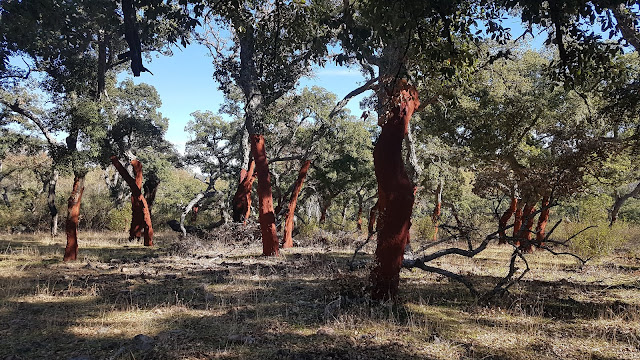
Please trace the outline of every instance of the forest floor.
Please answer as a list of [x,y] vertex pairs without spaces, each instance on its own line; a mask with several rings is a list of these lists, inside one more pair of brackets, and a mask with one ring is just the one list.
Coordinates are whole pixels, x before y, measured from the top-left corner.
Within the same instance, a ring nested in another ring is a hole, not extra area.
[[[639,241],[604,258],[593,260],[582,267],[571,257],[557,257],[541,251],[528,255],[532,271],[504,297],[489,304],[478,303],[466,288],[443,277],[418,270],[402,270],[400,292],[397,302],[378,303],[368,300],[367,282],[372,246],[357,258],[361,268],[349,271],[352,247],[318,243],[312,246],[283,250],[280,257],[260,257],[261,247],[257,240],[228,241],[188,239],[183,241],[174,233],[158,233],[153,249],[125,240],[125,234],[81,232],[79,260],[63,264],[64,236],[52,239],[46,234],[0,235],[0,359],[297,359],[640,359],[640,274]],[[467,275],[479,288],[488,288],[506,274],[511,251],[508,246],[493,244],[474,260],[452,256],[435,262],[440,266]]]

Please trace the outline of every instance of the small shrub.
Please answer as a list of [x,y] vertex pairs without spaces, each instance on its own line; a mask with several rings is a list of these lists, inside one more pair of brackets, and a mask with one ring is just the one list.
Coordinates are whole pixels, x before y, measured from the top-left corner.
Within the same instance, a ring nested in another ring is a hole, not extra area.
[[[592,225],[596,227],[583,231],[572,239],[569,246],[571,251],[585,258],[602,257],[610,254],[615,250],[620,248],[631,239],[631,232],[628,225],[623,223],[616,224],[610,228],[606,222],[599,222]],[[567,239],[591,225],[580,223],[567,223],[558,229],[558,234],[559,240]]]
[[430,215],[425,215],[413,221],[411,229],[413,233],[411,238],[413,243],[419,243],[428,242],[432,240],[435,232],[435,228],[434,224]]
[[130,208],[124,206],[119,209],[112,209],[108,211],[107,216],[108,229],[114,231],[127,231],[131,223],[131,218],[132,216]]

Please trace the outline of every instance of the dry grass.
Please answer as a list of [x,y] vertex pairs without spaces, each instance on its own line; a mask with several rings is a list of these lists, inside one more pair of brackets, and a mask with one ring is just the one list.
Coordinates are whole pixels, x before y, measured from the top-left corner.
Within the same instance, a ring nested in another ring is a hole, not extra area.
[[[50,239],[45,235],[0,235],[0,359],[131,359],[537,359],[640,359],[640,259],[626,251],[579,267],[574,260],[539,252],[529,256],[533,271],[505,297],[489,305],[479,305],[462,285],[419,270],[403,271],[398,302],[381,304],[369,302],[366,289],[367,267],[349,273],[350,248],[319,246],[285,250],[279,258],[260,258],[261,244],[244,240],[236,243],[189,239],[182,241],[172,234],[159,234],[153,249],[126,242],[125,234],[81,233],[79,262],[62,264],[63,238]],[[479,287],[487,287],[505,274],[510,250],[493,244],[475,260],[452,257],[440,260],[438,265],[470,276]],[[358,258],[368,260],[370,254]]]

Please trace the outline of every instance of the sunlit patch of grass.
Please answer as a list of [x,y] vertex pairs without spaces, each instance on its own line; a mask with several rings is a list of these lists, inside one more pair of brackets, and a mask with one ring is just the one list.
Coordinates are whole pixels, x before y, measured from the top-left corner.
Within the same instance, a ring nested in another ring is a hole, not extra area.
[[[571,258],[555,257],[542,251],[527,255],[533,270],[511,290],[511,294],[488,305],[479,304],[463,286],[437,275],[416,270],[402,271],[400,296],[396,303],[379,304],[369,300],[366,287],[369,268],[364,267],[350,273],[347,264],[352,254],[351,248],[289,248],[278,258],[260,257],[260,243],[239,246],[215,240],[201,240],[197,247],[189,247],[191,239],[177,239],[171,234],[159,236],[153,249],[125,240],[126,234],[82,234],[79,262],[62,263],[62,238],[53,242],[41,236],[0,237],[0,325],[0,358],[16,354],[32,358],[67,358],[80,354],[75,349],[82,348],[94,358],[110,358],[123,347],[130,351],[117,358],[244,358],[323,359],[327,358],[532,359],[639,358],[640,292],[637,279],[639,260],[632,257],[605,257],[581,267]],[[506,273],[512,247],[492,245],[475,259],[453,256],[438,261],[439,266],[471,277],[479,288],[488,289]],[[133,336],[143,333],[155,340],[153,353],[144,353],[131,347]],[[370,261],[373,247],[369,246],[357,259]]]

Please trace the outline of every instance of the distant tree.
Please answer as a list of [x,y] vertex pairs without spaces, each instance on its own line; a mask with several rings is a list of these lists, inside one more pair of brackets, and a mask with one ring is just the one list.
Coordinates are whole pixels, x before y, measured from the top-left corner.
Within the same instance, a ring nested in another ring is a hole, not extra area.
[[[200,204],[200,208],[204,207],[204,202],[216,197],[225,203],[224,199],[230,197],[223,194],[216,189],[216,184],[220,179],[232,183],[241,166],[239,158],[243,131],[240,120],[227,121],[209,111],[204,112],[196,111],[191,114],[192,118],[184,129],[192,136],[185,146],[185,162],[190,165],[195,166],[205,179],[206,189],[195,196],[185,207],[180,221],[180,225],[184,235],[186,235],[186,230],[184,226],[184,222],[187,215],[196,204]],[[240,215],[245,216],[246,210],[250,205],[250,198],[248,198],[249,203],[241,209],[232,208],[235,221]],[[221,209],[221,224],[226,220],[226,209]]]
[[[63,130],[66,134],[65,159],[71,163],[75,178],[72,193],[68,201],[68,211],[66,227],[67,241],[64,260],[75,260],[77,256],[77,231],[84,180],[89,162],[97,162],[106,132],[107,115],[103,110],[108,97],[106,91],[108,82],[114,79],[119,66],[130,59],[135,76],[139,75],[142,52],[161,49],[169,43],[179,40],[186,42],[187,32],[197,23],[186,15],[185,11],[171,3],[153,1],[142,4],[140,17],[136,16],[132,1],[123,1],[121,10],[116,1],[78,1],[61,3],[57,1],[3,1],[1,5],[2,18],[0,31],[3,35],[0,61],[6,71],[9,56],[26,55],[34,65],[34,70],[46,74],[41,87],[52,96],[58,108],[54,130]],[[14,111],[24,110],[18,100],[12,104]],[[175,21],[176,26],[163,26],[168,21]],[[120,56],[129,45],[128,55]],[[50,132],[54,128],[42,127]]]

